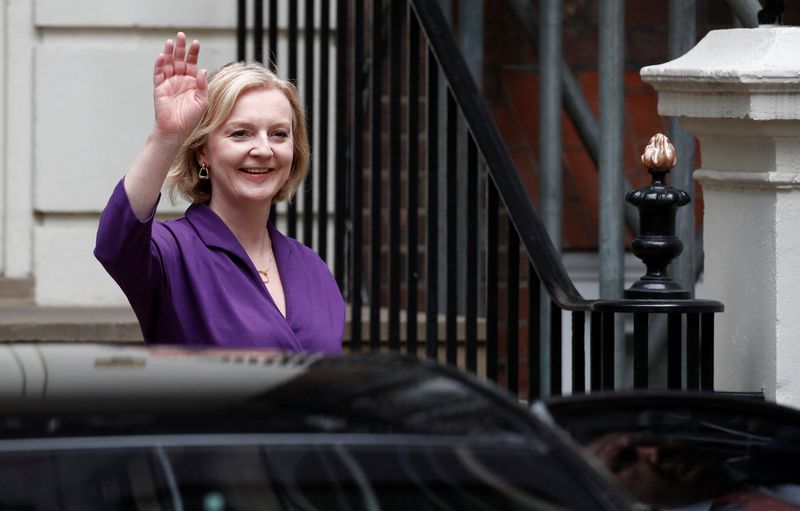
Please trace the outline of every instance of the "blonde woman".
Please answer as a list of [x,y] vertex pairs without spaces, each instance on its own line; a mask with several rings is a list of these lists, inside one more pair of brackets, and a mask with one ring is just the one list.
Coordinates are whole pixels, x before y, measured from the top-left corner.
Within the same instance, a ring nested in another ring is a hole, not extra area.
[[[269,221],[270,207],[277,201],[290,200],[307,173],[310,156],[303,110],[295,87],[257,63],[230,63],[206,76],[206,71],[197,67],[200,44],[195,40],[187,47],[186,35],[178,33],[176,41],[169,39],[154,65],[155,123],[131,168],[115,189],[100,219],[95,255],[129,298],[147,342],[238,347],[273,347],[285,350],[340,353],[346,308],[335,281],[327,266],[312,250],[278,232]],[[182,219],[164,222],[153,221],[164,180],[192,203]]]

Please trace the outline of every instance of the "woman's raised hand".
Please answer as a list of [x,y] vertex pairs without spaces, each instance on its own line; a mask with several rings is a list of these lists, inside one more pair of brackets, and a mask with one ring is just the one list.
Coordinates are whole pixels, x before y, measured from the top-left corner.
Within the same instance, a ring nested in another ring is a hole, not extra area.
[[199,122],[207,108],[207,90],[206,69],[197,69],[197,64],[200,46],[197,40],[193,41],[187,50],[185,33],[179,32],[175,42],[171,39],[167,40],[163,51],[156,59],[154,67],[154,88],[155,128],[160,135],[165,136],[183,135],[187,137]]

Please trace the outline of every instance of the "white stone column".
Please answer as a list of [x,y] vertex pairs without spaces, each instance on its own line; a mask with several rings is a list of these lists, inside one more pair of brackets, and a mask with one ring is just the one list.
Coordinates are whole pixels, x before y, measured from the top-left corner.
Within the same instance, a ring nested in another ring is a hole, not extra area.
[[757,29],[712,30],[696,47],[682,57],[665,64],[643,68],[640,75],[659,92],[659,114],[679,117],[684,126],[698,136],[703,166],[694,175],[702,185],[704,199],[705,295],[723,302],[727,310],[716,319],[715,387],[719,390],[764,390],[769,399],[800,408],[800,27],[763,26]]

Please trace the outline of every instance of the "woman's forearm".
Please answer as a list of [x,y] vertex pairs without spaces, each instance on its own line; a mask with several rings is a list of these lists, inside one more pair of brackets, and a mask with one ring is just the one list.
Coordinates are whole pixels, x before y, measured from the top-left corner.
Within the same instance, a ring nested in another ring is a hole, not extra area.
[[150,133],[126,175],[124,184],[126,193],[134,212],[139,219],[143,220],[149,216],[158,198],[171,164],[181,145],[186,137],[180,134],[162,135],[153,129]]

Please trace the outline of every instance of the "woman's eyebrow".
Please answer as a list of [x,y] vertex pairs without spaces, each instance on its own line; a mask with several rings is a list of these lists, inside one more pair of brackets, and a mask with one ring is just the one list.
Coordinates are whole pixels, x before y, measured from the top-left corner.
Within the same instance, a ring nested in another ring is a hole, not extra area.
[[222,129],[227,129],[235,127],[252,127],[254,124],[245,120],[239,120],[235,119],[227,122],[222,125]]
[[[248,120],[242,119],[233,119],[222,125],[223,130],[232,127],[252,127],[256,125],[256,123]],[[292,122],[290,118],[285,120],[279,120],[275,122],[270,123],[270,127],[292,127]]]

